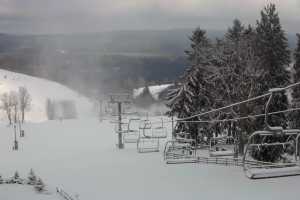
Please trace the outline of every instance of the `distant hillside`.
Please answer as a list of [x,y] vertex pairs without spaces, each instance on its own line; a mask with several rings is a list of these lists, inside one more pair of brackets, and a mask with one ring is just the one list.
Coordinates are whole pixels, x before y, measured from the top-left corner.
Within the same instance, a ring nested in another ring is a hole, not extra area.
[[[188,64],[185,58],[184,51],[189,47],[189,37],[193,31],[189,29],[180,29],[178,30],[152,31],[129,31],[107,32],[91,34],[59,35],[14,35],[0,34],[0,68],[24,73],[41,77],[60,82],[90,95],[101,88],[103,90],[131,89],[140,86],[142,82],[155,83],[167,83],[176,79],[181,75]],[[225,31],[208,31],[208,36],[213,39],[217,37],[221,38]],[[289,40],[291,48],[295,48],[296,38],[294,35],[289,35]]]

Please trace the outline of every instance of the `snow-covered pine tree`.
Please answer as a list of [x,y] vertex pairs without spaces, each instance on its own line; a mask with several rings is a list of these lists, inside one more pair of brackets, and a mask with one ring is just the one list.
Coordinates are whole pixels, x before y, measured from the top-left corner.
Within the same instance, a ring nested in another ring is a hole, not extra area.
[[[261,89],[261,93],[265,93],[271,88],[285,86],[290,83],[290,75],[287,69],[290,63],[290,52],[288,48],[288,43],[286,35],[280,24],[280,19],[278,13],[277,13],[275,4],[269,3],[261,12],[261,19],[257,21],[256,34],[256,53],[260,58],[262,62],[262,68],[264,72],[260,79]],[[274,100],[269,109],[270,112],[275,111],[287,109],[288,105],[287,97],[283,91],[281,94],[277,94],[274,98]],[[279,114],[271,116],[269,122],[270,120],[271,125],[283,126],[284,128],[286,125],[286,118],[284,114]]]
[[[257,81],[261,74],[261,70],[259,69],[260,63],[259,58],[255,55],[253,46],[255,35],[250,25],[246,30],[239,20],[234,20],[233,27],[229,28],[223,40],[219,40],[216,47],[218,53],[216,54],[219,68],[215,81],[216,86],[213,92],[217,93],[215,99],[217,99],[215,103],[215,108],[226,106],[235,102],[239,102],[257,95],[259,91],[259,83]],[[230,122],[215,124],[221,128],[221,130],[227,130],[228,134],[238,137],[240,146],[239,145],[240,153],[243,153],[244,133],[250,134],[253,131],[252,126],[252,120],[243,120],[235,122]],[[256,104],[252,103],[244,104],[224,110],[219,113],[218,119],[226,119],[249,115],[255,113],[256,109]]]
[[20,178],[18,171],[17,170],[14,174],[13,178],[16,180]]
[[[208,88],[203,86],[208,82],[204,79],[209,73],[209,65],[211,61],[212,53],[211,55],[212,46],[210,41],[207,37],[205,31],[199,28],[197,28],[193,33],[190,39],[191,42],[190,49],[185,52],[190,65],[187,69],[184,74],[180,79],[178,88],[170,92],[167,99],[168,101],[167,105],[170,107],[170,115],[174,115],[179,118],[183,118],[188,117],[204,109],[208,103],[208,98],[204,95],[209,91]],[[179,121],[176,125],[175,132],[185,131],[191,133],[194,139],[198,134],[198,125],[191,123],[181,123]],[[198,120],[196,118],[188,120]]]
[[39,178],[36,183],[34,187],[35,190],[40,193],[41,191],[42,193],[45,189],[45,185],[41,178]]
[[3,184],[4,182],[4,181],[1,175],[0,176],[0,184]]
[[[294,56],[295,62],[293,67],[295,71],[294,80],[294,82],[299,82],[300,80],[300,34],[297,34],[298,41],[297,44],[297,48],[295,49]],[[293,98],[293,106],[296,107],[300,107],[300,87],[298,86],[293,88],[292,96]],[[292,113],[291,112],[290,119],[291,117],[292,127],[295,128],[300,128],[300,111],[296,111]]]
[[209,55],[208,52],[211,47],[211,43],[209,39],[208,39],[206,35],[206,31],[198,27],[194,32],[193,30],[192,36],[189,38],[191,43],[190,45],[190,49],[186,50],[185,52],[187,56],[187,58],[191,67],[195,67],[199,65],[199,64],[203,64],[207,63]]
[[[290,63],[290,52],[288,48],[288,43],[286,35],[280,24],[280,20],[275,4],[270,3],[261,12],[261,19],[257,22],[255,47],[257,56],[259,56],[261,60],[263,73],[259,80],[261,85],[260,94],[266,93],[269,89],[286,86],[290,83],[290,75],[287,69]],[[263,161],[272,162],[279,160],[283,152],[281,147],[276,147],[264,146],[258,150],[252,151],[252,155],[255,159]],[[288,99],[285,91],[275,95],[269,107],[269,112],[284,110],[288,108]],[[286,127],[288,123],[285,113],[269,116],[268,122],[273,126],[279,126]],[[262,129],[265,125],[265,121],[261,118],[256,120],[255,125],[257,129]],[[264,142],[280,142],[281,136],[276,138],[267,138]],[[257,101],[263,105],[266,105],[266,100]],[[260,112],[264,112],[264,108],[262,105]]]
[[28,182],[26,182],[30,185],[35,185],[37,181],[37,178],[33,170],[34,169],[31,169],[28,176]]
[[13,176],[13,177],[8,180],[7,183],[13,184],[17,184],[15,183],[19,184],[23,184],[23,181],[20,177],[18,171],[16,171]]
[[[260,63],[259,58],[255,55],[253,45],[255,37],[255,33],[250,25],[245,29],[241,22],[237,18],[233,22],[233,26],[228,29],[223,42],[218,42],[222,46],[217,48],[222,50],[220,53],[221,61],[219,68],[221,72],[217,84],[219,99],[218,107],[224,106],[256,96],[259,93],[257,81],[261,74],[259,67]],[[250,134],[253,130],[253,121],[248,119],[235,122],[228,122],[223,124],[223,128],[227,129],[229,134],[236,136],[239,141],[239,146],[240,152],[242,155],[245,139],[245,135],[241,133],[245,133]],[[222,111],[219,115],[220,119],[251,115],[255,113],[256,105],[252,103],[244,104]]]
[[245,29],[243,25],[242,24],[239,19],[235,19],[233,22],[233,26],[229,28],[228,29],[226,35],[225,33],[225,37],[226,39],[235,43],[238,43],[242,38],[243,32],[244,34],[244,29]]

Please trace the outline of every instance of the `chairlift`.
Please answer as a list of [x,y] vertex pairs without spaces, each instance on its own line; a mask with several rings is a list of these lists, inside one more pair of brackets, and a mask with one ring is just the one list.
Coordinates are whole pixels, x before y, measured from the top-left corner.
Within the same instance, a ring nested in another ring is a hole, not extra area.
[[123,136],[123,142],[126,143],[137,143],[139,136],[139,129],[137,128],[132,127],[135,123],[133,122],[138,122],[141,120],[138,118],[132,118],[130,119],[129,120],[129,121],[127,125],[127,129],[124,131]]
[[[284,90],[280,88],[270,89],[271,94],[266,105],[265,112],[265,118],[266,130],[262,131],[256,131],[249,137],[247,145],[245,151],[243,159],[243,169],[246,176],[251,179],[268,178],[289,176],[300,175],[299,156],[299,147],[300,129],[284,129],[279,126],[275,127],[270,125],[268,122],[268,109],[271,101],[275,92],[282,91]],[[275,150],[279,148],[286,155],[285,160],[281,158],[280,162],[267,162],[257,161],[257,165],[250,164],[252,160],[247,159],[248,153],[260,152],[267,147],[270,149]],[[287,152],[288,147],[293,150],[291,152]]]
[[193,138],[192,140],[189,133],[183,132],[179,132],[181,133],[177,133],[175,139],[170,140],[165,143],[164,152],[164,160],[168,163],[179,163],[192,162],[196,161],[197,157],[196,149],[193,145],[197,142]]
[[151,121],[147,120],[142,120],[139,127],[139,137],[137,141],[137,150],[139,153],[158,152],[159,152],[159,138],[155,137],[153,137],[152,132],[152,126]]
[[155,138],[159,138],[164,139],[162,138],[167,138],[167,130],[165,126],[164,127],[164,122],[162,117],[160,120],[160,123],[156,123],[159,125],[154,124],[157,126],[153,126],[152,131],[152,136]]
[[220,137],[214,137],[210,139],[209,152],[209,156],[212,157],[232,156],[234,156],[235,141],[234,137],[230,136],[222,136]]

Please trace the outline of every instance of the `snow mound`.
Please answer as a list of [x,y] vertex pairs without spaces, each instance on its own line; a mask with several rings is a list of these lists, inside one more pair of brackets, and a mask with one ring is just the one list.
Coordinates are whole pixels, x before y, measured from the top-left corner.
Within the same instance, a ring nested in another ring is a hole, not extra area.
[[[84,97],[72,90],[67,87],[55,82],[31,76],[22,74],[0,69],[0,95],[6,92],[14,91],[18,91],[18,87],[26,87],[32,99],[31,104],[30,110],[26,114],[26,120],[33,122],[39,122],[47,120],[46,111],[46,102],[48,98],[52,100],[58,101],[63,100],[70,100],[74,102],[78,113],[78,117],[85,117],[91,115],[92,103],[85,97]],[[3,121],[7,119],[4,112],[0,112],[0,119]]]
[[60,200],[60,199],[56,193],[50,192],[42,193],[40,194],[34,191],[33,187],[29,186],[20,185],[12,184],[9,185],[5,184],[1,184],[0,187],[0,199],[3,200],[19,200],[23,199],[28,200]]

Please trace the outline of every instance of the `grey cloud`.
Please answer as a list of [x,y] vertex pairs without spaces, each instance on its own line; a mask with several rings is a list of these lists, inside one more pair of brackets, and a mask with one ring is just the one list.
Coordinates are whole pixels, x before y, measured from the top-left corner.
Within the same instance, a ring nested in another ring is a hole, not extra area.
[[[267,1],[261,0],[167,0],[115,0],[111,1],[103,0],[0,0],[0,32],[15,32],[19,33],[28,32],[36,33],[77,32],[96,32],[106,30],[145,29],[158,29],[181,28],[200,26],[212,29],[223,29],[229,26],[234,18],[240,18],[245,24],[250,23],[254,23],[259,17],[259,12]],[[300,32],[300,27],[295,25],[300,23],[300,4],[298,0],[287,0],[283,1],[277,0],[273,1],[278,4],[278,8],[284,27],[289,31]]]

